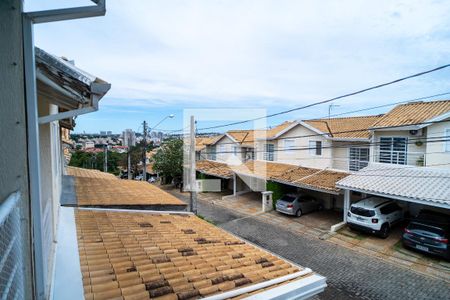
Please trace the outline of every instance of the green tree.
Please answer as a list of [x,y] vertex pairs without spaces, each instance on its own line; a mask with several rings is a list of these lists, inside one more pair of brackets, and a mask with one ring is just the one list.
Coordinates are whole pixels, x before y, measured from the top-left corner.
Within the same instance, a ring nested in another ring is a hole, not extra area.
[[166,179],[166,182],[172,179],[181,180],[183,169],[182,162],[183,164],[183,141],[180,139],[173,139],[163,144],[153,157],[154,164],[153,165],[153,169]]

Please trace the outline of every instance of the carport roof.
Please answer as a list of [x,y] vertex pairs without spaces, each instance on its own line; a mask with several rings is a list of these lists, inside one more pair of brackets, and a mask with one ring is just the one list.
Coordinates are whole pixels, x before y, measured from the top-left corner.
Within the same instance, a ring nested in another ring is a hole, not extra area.
[[446,208],[450,208],[450,170],[446,169],[386,164],[374,163],[358,172],[348,176],[337,183],[337,187],[395,199],[405,201]]
[[230,179],[233,175],[233,173],[229,166],[227,164],[214,161],[206,160],[198,160],[200,161],[196,161],[196,170],[199,172],[204,174],[213,176],[226,179]]
[[262,178],[268,180],[279,182],[284,184],[328,193],[337,194],[339,193],[340,189],[336,187],[336,182],[350,174],[344,172],[325,169],[320,169],[310,168],[288,164],[262,161],[249,161],[243,165],[237,167],[233,170],[238,174]]

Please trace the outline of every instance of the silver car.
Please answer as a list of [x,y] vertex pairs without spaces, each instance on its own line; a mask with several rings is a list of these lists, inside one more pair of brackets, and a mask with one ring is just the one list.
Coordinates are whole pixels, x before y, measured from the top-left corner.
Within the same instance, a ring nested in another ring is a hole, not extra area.
[[314,198],[308,195],[286,194],[276,202],[276,210],[279,212],[290,215],[294,215],[298,217],[305,213],[323,209],[323,205],[318,201]]

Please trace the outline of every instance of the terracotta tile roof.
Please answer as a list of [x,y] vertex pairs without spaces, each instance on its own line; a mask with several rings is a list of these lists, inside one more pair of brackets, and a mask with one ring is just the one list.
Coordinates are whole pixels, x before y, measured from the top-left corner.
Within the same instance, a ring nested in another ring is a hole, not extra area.
[[195,140],[195,145],[196,151],[200,151],[204,149],[205,149],[206,146],[211,144],[218,140],[219,137],[221,138],[224,135],[220,135],[220,136],[212,136],[196,137]]
[[87,169],[69,166],[66,169],[67,175],[79,177],[95,178],[116,179],[118,180],[114,175],[110,173],[106,173],[98,170],[92,169]]
[[284,173],[291,169],[293,165],[256,160],[248,160],[245,164],[235,167],[235,172],[241,174],[250,175],[262,178],[270,179],[270,178],[279,176]]
[[[85,300],[98,299],[197,299],[252,285],[301,271],[302,268],[247,243],[210,224],[191,214],[165,214],[85,210],[76,210],[75,213],[81,269],[83,278]],[[314,275],[310,273],[303,278]],[[299,278],[294,276],[293,280]]]
[[170,194],[153,185],[146,182],[130,180],[124,180],[99,178],[75,177],[75,187],[78,206],[134,206],[138,205],[147,206],[186,206],[186,204]]
[[226,133],[243,146],[250,147],[254,147],[255,141],[255,136],[256,136],[262,132],[264,131],[262,130],[231,130]]
[[250,147],[254,147],[255,139],[257,140],[263,138],[273,138],[282,131],[296,122],[290,121],[286,121],[281,124],[274,127],[270,129],[264,130],[233,130],[227,131],[228,136],[229,135],[239,143],[245,146]]
[[297,122],[291,121],[285,121],[285,122],[272,128],[267,130],[266,133],[266,137],[269,138],[273,138],[278,134],[284,130],[288,127],[292,125]]
[[343,118],[318,119],[316,120],[308,120],[302,121],[306,124],[313,127],[323,133],[327,134],[331,137],[338,138],[350,139],[355,138],[362,138],[367,139],[370,137],[370,133],[368,129],[377,121],[381,119],[383,115],[377,115],[375,116],[347,117]]
[[441,100],[443,101],[420,102],[415,102],[399,105],[394,108],[385,115],[379,120],[370,127],[376,128],[394,126],[403,126],[415,124],[427,121],[434,118],[446,113],[450,112],[450,100]]
[[295,186],[309,188],[337,193],[341,190],[336,187],[336,182],[349,175],[348,173],[329,170],[324,170],[304,167],[287,164],[261,161],[247,161],[244,165],[236,167],[236,173],[250,176],[254,176]]
[[232,178],[233,174],[232,170],[230,168],[227,164],[214,161],[206,160],[198,160],[200,161],[196,161],[196,170],[201,173],[208,175],[210,175],[227,179]]

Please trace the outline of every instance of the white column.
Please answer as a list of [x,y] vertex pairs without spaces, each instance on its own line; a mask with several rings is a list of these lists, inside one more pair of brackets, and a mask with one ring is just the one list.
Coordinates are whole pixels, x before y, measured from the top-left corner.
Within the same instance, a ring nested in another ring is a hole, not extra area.
[[343,217],[344,222],[347,222],[347,214],[349,210],[350,206],[350,190],[346,189],[344,191],[344,198]]
[[272,197],[273,193],[272,191],[263,191],[265,192],[261,192],[262,196],[262,210],[263,212],[267,212],[273,210],[273,201]]

